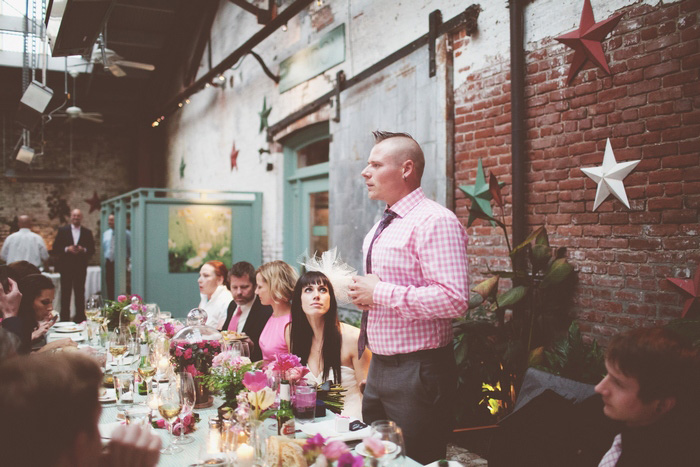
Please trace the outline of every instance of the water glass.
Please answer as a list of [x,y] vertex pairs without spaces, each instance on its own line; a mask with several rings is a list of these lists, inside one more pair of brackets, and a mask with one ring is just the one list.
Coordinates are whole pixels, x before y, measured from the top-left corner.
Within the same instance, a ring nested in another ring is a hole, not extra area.
[[125,371],[114,374],[114,386],[116,394],[117,406],[120,407],[133,404],[134,400],[134,381],[133,372],[129,371]]
[[370,436],[380,439],[384,444],[386,451],[384,455],[379,459],[379,466],[400,466],[404,464],[405,456],[405,448],[402,431],[395,422],[387,420],[379,420],[371,423],[371,432]]
[[138,425],[146,427],[151,427],[151,414],[152,412],[150,408],[146,406],[136,406],[125,409],[125,419],[127,425]]
[[309,381],[303,380],[295,384],[295,394],[294,409],[296,421],[303,423],[315,421],[316,397],[316,383]]

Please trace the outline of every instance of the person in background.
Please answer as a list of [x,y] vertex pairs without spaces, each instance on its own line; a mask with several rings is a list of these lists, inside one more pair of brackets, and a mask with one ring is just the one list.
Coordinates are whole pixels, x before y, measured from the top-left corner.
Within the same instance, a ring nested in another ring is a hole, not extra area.
[[457,372],[453,348],[452,320],[466,313],[468,301],[467,233],[453,212],[426,197],[421,187],[421,180],[425,163],[423,152],[417,142],[408,134],[377,131],[367,165],[361,174],[365,181],[370,199],[381,201],[386,205],[384,216],[366,236],[363,245],[366,275],[355,277],[350,289],[351,300],[363,311],[359,356],[367,343],[373,354],[363,399],[363,416],[366,423],[388,419],[396,422],[403,431],[408,456],[423,464],[446,457],[446,444],[452,430],[457,392]]
[[75,209],[71,212],[70,225],[59,227],[51,252],[58,257],[58,271],[61,276],[61,304],[60,313],[61,321],[70,321],[70,308],[71,292],[73,293],[76,313],[74,320],[79,323],[85,320],[85,282],[89,258],[95,253],[94,240],[91,230],[81,226],[83,215],[79,209]]
[[[107,298],[111,300],[115,299],[114,281],[115,273],[115,243],[116,239],[114,234],[115,216],[111,213],[108,217],[108,229],[105,230],[102,236],[101,250],[105,261],[105,279],[107,286]],[[130,231],[126,229],[126,238],[127,258],[130,258],[131,253],[130,246]]]
[[53,311],[54,285],[51,279],[41,274],[27,275],[18,281],[18,288],[22,295],[20,306],[16,317],[4,319],[2,325],[5,330],[12,332],[20,338],[20,346],[17,353],[25,354],[33,350],[49,351],[65,347],[74,347],[78,345],[67,337],[47,344],[45,336],[49,329],[55,323],[55,319],[52,315]]
[[608,373],[594,389],[602,396],[604,405],[603,412],[609,418],[622,424],[621,432],[616,436],[610,449],[603,457],[599,465],[603,467],[639,467],[664,466],[687,467],[700,465],[700,399],[697,394],[700,383],[700,350],[672,331],[661,327],[636,329],[614,337],[607,348],[605,362]]
[[291,324],[287,327],[286,340],[290,353],[297,355],[310,370],[305,379],[321,384],[328,380],[341,385],[345,390],[344,407],[341,415],[356,419],[362,420],[362,394],[360,384],[366,379],[371,357],[371,351],[364,351],[362,358],[358,358],[358,345],[359,329],[344,323],[339,323],[336,297],[332,284],[326,275],[317,271],[309,271],[302,275],[295,287],[292,300],[291,315]]
[[288,352],[285,336],[285,328],[291,320],[291,301],[295,285],[298,278],[297,272],[285,262],[277,260],[262,265],[256,272],[256,293],[262,305],[270,305],[273,311],[260,336],[259,342],[263,359],[266,363],[274,360],[277,354]]
[[221,329],[226,318],[227,309],[233,298],[228,288],[228,282],[227,278],[228,272],[226,266],[221,261],[209,261],[200,268],[200,272],[198,280],[199,290],[201,299],[198,307],[207,311],[207,318],[206,325],[217,329]]
[[221,329],[246,334],[250,340],[251,347],[250,356],[252,361],[262,360],[262,354],[259,344],[260,336],[268,320],[272,314],[272,307],[268,305],[262,305],[255,293],[256,287],[256,271],[252,264],[245,262],[238,262],[233,265],[229,272],[229,289],[233,298],[228,308],[226,319]]
[[109,466],[149,467],[157,465],[161,443],[160,437],[149,429],[135,425],[117,427],[104,450],[98,426],[101,410],[97,395],[104,376],[94,359],[80,352],[13,357],[0,364],[0,421],[0,457],[3,465],[18,467],[53,466],[67,466],[86,467]]
[[22,260],[13,262],[7,265],[8,269],[8,276],[16,281],[18,281],[24,277],[33,274],[41,274],[41,270],[36,266],[32,264],[27,261]]
[[18,219],[19,230],[6,238],[0,251],[0,259],[7,263],[24,260],[29,262],[37,267],[41,267],[46,265],[49,258],[49,254],[43,238],[39,235],[31,231],[32,223],[28,215],[21,215]]

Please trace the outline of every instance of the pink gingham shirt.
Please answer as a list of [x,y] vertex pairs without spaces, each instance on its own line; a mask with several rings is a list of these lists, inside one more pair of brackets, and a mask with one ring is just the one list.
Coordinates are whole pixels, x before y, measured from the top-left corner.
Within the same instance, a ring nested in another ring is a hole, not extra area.
[[[408,353],[420,350],[444,347],[452,342],[452,319],[461,315],[468,309],[468,268],[466,252],[467,233],[453,212],[426,197],[419,187],[389,208],[398,215],[375,240],[372,251],[372,272],[381,278],[373,293],[374,305],[370,308],[368,316],[368,342],[372,352],[381,355],[391,355]],[[366,259],[367,251],[377,226],[378,222],[363,240],[363,255]]]

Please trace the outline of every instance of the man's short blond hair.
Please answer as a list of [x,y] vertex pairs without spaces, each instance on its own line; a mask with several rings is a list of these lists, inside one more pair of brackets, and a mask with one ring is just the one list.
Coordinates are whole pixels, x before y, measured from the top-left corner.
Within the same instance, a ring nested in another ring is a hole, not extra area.
[[424,154],[420,146],[414,138],[409,133],[401,132],[392,132],[377,130],[372,132],[375,140],[375,145],[387,140],[394,138],[401,139],[408,142],[403,149],[400,155],[403,158],[398,162],[402,164],[405,160],[409,160],[413,161],[419,181],[422,177],[425,166],[425,159]]

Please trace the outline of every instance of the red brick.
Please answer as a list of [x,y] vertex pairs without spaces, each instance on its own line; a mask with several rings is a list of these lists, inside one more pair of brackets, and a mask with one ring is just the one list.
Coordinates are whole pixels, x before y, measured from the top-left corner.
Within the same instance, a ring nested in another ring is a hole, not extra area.
[[665,143],[655,145],[647,146],[643,148],[643,157],[659,157],[678,154],[678,143]]
[[662,165],[664,168],[687,167],[692,167],[698,165],[700,156],[696,153],[697,154],[689,154],[674,156],[670,156],[662,158]]
[[668,209],[680,209],[682,206],[682,200],[679,198],[657,198],[653,199],[649,199],[647,203],[649,211],[662,211]]
[[660,63],[661,59],[660,53],[659,52],[643,55],[639,58],[632,58],[627,61],[627,65],[630,70],[638,68],[643,68],[651,66]]
[[628,248],[629,240],[624,238],[605,238],[599,240],[599,248],[607,248],[624,249]]
[[647,41],[644,44],[644,49],[646,53],[649,53],[660,49],[664,49],[678,43],[680,38],[680,34],[668,34],[668,32],[664,32],[662,36],[656,39]]
[[583,236],[593,236],[595,237],[608,236],[612,233],[612,227],[608,225],[583,225]]
[[641,226],[635,225],[619,225],[613,226],[612,231],[613,235],[627,236],[632,236],[636,237],[642,235],[642,230]]
[[700,246],[700,238],[696,236],[691,237],[678,237],[666,238],[662,240],[663,248],[667,250],[697,250]]
[[631,239],[630,238],[629,247],[632,250],[654,250],[658,249],[661,245],[661,241],[659,239],[651,238],[635,238]]
[[662,214],[662,221],[667,224],[674,224],[693,223],[698,221],[698,213],[687,210],[672,210],[668,211],[664,211]]
[[647,104],[647,97],[644,93],[643,95],[621,98],[616,101],[616,108],[619,110],[623,110],[627,108],[640,106]]
[[678,99],[682,96],[682,90],[677,87],[671,87],[669,88],[665,88],[658,91],[649,93],[648,98],[649,103],[661,102]]
[[625,251],[621,252],[616,252],[616,260],[621,262],[634,263],[642,263],[646,262],[647,258],[647,254],[645,252],[637,251]]

